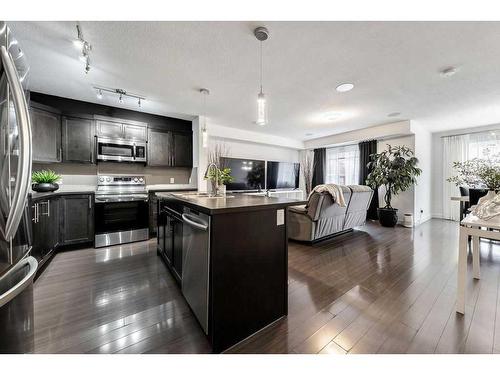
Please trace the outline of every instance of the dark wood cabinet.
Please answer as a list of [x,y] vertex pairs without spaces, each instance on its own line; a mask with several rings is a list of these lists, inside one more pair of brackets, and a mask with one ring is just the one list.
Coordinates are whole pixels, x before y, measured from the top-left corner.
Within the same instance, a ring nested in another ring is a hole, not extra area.
[[109,138],[117,138],[141,141],[147,141],[147,124],[139,122],[115,118],[110,118],[103,116],[95,116],[97,120],[96,127],[97,136]]
[[63,162],[94,163],[95,157],[94,153],[95,149],[94,140],[94,120],[87,118],[63,116],[62,121],[62,134]]
[[193,164],[193,156],[192,133],[186,133],[163,131],[155,129],[149,129],[148,136],[148,166],[155,166],[182,167],[191,168]]
[[150,166],[173,166],[172,149],[172,137],[171,132],[166,132],[153,129],[149,129],[148,136],[148,155],[147,164]]
[[74,195],[65,195],[60,198],[62,220],[61,221],[61,245],[72,245],[94,241],[94,214],[93,216],[94,205],[93,194],[76,194]]
[[147,126],[134,125],[130,124],[123,124],[123,135],[125,139],[137,140],[142,141],[146,141],[147,139]]
[[34,103],[33,103],[30,109],[30,115],[32,127],[33,151],[33,161],[40,162],[61,162],[61,117],[59,112],[55,109]]
[[123,126],[121,123],[117,122],[98,120],[96,123],[97,135],[101,137],[114,138],[122,138],[123,134]]
[[60,223],[60,214],[59,205],[60,201],[58,197],[52,197],[50,198],[46,198],[33,200],[31,204],[32,210],[33,236],[32,254],[37,260],[41,267],[50,257],[50,256],[59,245],[60,243],[59,227]]
[[173,166],[178,167],[187,167],[191,168],[193,164],[192,133],[176,133],[172,133],[173,145]]
[[153,191],[152,193],[149,193],[149,221],[150,229],[149,227],[150,236],[154,237],[155,236],[157,235],[158,221],[157,223],[158,213],[158,199]]

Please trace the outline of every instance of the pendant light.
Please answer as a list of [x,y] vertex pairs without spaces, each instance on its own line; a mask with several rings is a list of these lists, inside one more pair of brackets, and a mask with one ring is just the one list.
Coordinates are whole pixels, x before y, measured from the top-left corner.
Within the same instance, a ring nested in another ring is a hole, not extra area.
[[202,147],[207,149],[208,145],[208,135],[206,123],[206,99],[210,92],[207,88],[203,88],[199,90],[201,91],[200,92],[203,96],[203,117],[202,138]]
[[267,108],[266,97],[263,91],[263,59],[262,42],[269,38],[269,33],[266,27],[257,27],[254,31],[254,35],[260,43],[260,90],[257,97],[257,117],[256,124],[262,126],[266,125],[268,121],[267,114]]

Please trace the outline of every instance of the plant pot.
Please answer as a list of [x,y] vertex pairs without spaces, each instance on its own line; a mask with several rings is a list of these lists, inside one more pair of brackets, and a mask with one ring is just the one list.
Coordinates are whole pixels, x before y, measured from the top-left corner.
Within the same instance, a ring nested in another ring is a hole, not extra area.
[[218,191],[219,195],[225,196],[226,194],[226,185],[222,184],[219,187]]
[[59,185],[56,183],[36,183],[32,184],[32,190],[38,192],[52,192],[57,190],[58,188],[59,190]]
[[380,224],[385,227],[393,227],[397,224],[398,220],[397,211],[399,210],[392,208],[378,208],[378,215]]

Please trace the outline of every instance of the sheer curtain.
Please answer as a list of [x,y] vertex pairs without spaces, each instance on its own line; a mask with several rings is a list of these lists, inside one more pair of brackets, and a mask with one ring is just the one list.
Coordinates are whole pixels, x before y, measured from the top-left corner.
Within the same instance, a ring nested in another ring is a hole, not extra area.
[[444,218],[459,221],[460,219],[460,212],[456,202],[451,201],[451,196],[459,196],[460,194],[459,188],[454,184],[446,181],[446,179],[456,174],[453,168],[453,162],[458,161],[464,161],[468,159],[469,135],[460,135],[456,136],[451,136],[442,138],[443,146],[443,177],[444,181],[443,186],[443,214]]
[[359,149],[358,145],[350,145],[348,146],[335,147],[326,149],[326,174],[325,183],[330,183],[343,185],[358,184],[359,182]]

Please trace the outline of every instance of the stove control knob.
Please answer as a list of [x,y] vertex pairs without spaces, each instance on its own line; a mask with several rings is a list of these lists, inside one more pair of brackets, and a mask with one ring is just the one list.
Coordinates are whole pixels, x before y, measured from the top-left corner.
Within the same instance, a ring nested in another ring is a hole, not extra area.
[[100,182],[104,182],[104,178],[102,177],[100,177],[99,180]]
[[110,176],[109,178],[108,176],[106,179],[106,182],[110,182],[111,180]]
[[144,180],[141,176],[141,178],[139,178],[139,180],[141,183],[145,181]]
[[133,181],[136,183],[138,182],[138,178],[136,176]]

